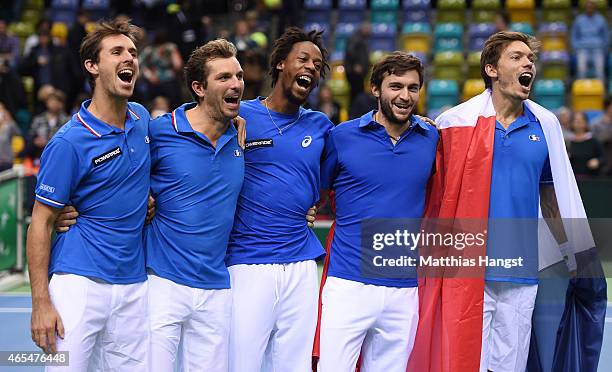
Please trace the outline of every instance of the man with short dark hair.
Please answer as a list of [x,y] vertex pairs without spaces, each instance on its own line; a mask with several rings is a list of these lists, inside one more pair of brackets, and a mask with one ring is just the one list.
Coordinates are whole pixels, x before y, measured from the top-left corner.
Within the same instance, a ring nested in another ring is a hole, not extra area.
[[[591,248],[593,243],[589,230],[579,231],[586,216],[564,146],[561,128],[554,114],[528,99],[536,73],[535,58],[539,43],[535,38],[518,32],[497,32],[486,41],[481,58],[481,73],[487,87],[483,93],[441,114],[436,121],[441,137],[426,217],[460,220],[464,219],[480,221],[488,238],[485,250],[475,254],[488,260],[520,259],[523,264],[506,267],[479,263],[477,271],[470,267],[468,276],[460,269],[445,277],[426,278],[421,289],[422,308],[417,339],[410,367],[416,370],[522,371],[526,367],[531,331],[531,321],[538,285],[538,269],[565,259],[570,273],[576,270],[575,252]],[[575,227],[564,227],[561,217],[578,219]],[[547,228],[538,224],[540,216],[546,219]]]
[[319,367],[320,372],[353,371],[361,352],[361,368],[366,371],[405,371],[417,329],[419,300],[415,267],[399,269],[405,272],[398,276],[392,275],[383,268],[365,275],[361,238],[364,231],[364,220],[390,218],[421,219],[424,210],[427,185],[434,162],[438,136],[436,130],[414,115],[423,81],[423,66],[417,58],[404,52],[394,52],[374,65],[370,81],[372,93],[377,98],[378,108],[358,118],[341,124],[331,131],[326,144],[322,174],[322,188],[335,190],[336,225],[327,261],[327,278],[321,294],[320,356]]
[[[236,49],[232,43],[218,38],[193,51],[185,67],[185,81],[196,103],[187,103],[151,122],[149,133],[151,144],[151,192],[156,201],[156,215],[151,224],[145,228],[145,242],[149,280],[149,307],[151,322],[151,371],[172,371],[176,360],[183,371],[201,370],[225,372],[228,368],[228,347],[232,302],[229,274],[224,262],[230,232],[232,228],[237,201],[244,177],[244,156],[237,140],[237,131],[230,122],[237,116],[244,87],[243,71],[236,57]],[[183,346],[179,355],[179,342]]]
[[[27,252],[32,292],[32,339],[44,352],[69,351],[69,367],[47,367],[47,370],[82,371],[92,368],[120,371],[148,371],[149,342],[145,261],[142,239],[142,228],[147,208],[150,160],[147,132],[150,115],[143,106],[127,101],[133,92],[139,69],[136,45],[136,28],[125,21],[100,22],[81,44],[81,59],[93,89],[93,99],[83,102],[79,112],[56,133],[43,152],[36,190],[36,199],[27,238]],[[58,235],[50,248],[52,227],[60,209],[69,203],[81,211],[78,226]],[[92,354],[101,356],[99,366],[92,362]]]

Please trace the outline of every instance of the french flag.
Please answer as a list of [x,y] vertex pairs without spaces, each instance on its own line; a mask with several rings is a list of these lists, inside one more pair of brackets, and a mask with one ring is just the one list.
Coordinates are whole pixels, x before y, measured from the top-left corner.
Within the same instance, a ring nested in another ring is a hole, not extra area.
[[[491,92],[488,88],[481,94],[441,114],[435,121],[441,134],[436,159],[436,172],[430,182],[430,190],[425,216],[431,218],[487,220],[490,197],[490,186],[496,116],[491,97]],[[451,278],[443,275],[419,277],[420,317],[414,348],[406,371],[431,372],[475,372],[479,370],[482,332],[484,288],[484,276],[462,276],[454,272]],[[574,252],[577,256],[589,251],[595,246],[575,179],[567,155],[559,122],[551,112],[527,99],[524,103],[540,122],[546,138],[557,200],[568,239]],[[567,353],[579,354],[585,351],[578,346],[587,344],[590,358],[577,370],[584,371],[596,371],[601,345],[606,309],[604,304],[602,315],[600,306],[591,306],[598,311],[584,315],[593,317],[589,323],[583,322],[590,329],[568,331],[568,323],[574,318],[565,315],[558,326],[556,353],[555,370],[574,371],[576,358],[567,357]],[[540,271],[563,260],[556,241],[548,229],[540,229],[538,236]],[[576,314],[575,307],[585,308],[584,304],[572,300],[580,298],[575,291],[580,286],[569,286],[565,312]],[[605,280],[603,287],[599,281],[595,290],[598,295],[591,298],[598,303],[605,301]],[[579,338],[586,334],[591,335],[586,343]]]

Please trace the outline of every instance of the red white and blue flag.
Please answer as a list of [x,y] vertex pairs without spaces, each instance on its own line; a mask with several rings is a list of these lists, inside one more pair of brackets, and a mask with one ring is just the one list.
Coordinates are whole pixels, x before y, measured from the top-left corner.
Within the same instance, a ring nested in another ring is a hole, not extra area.
[[[436,160],[436,174],[432,177],[425,216],[429,218],[460,219],[479,219],[486,222],[490,200],[490,186],[496,116],[491,97],[491,92],[488,88],[481,94],[441,114],[436,121],[440,134],[440,139]],[[455,272],[451,279],[443,276],[419,278],[420,319],[414,347],[407,370],[422,372],[458,372],[479,370],[483,317],[484,277],[462,277]],[[534,102],[528,100],[524,103],[540,122],[546,138],[557,201],[568,239],[575,254],[595,247],[574,175],[571,168],[565,147],[560,125],[554,114]],[[539,251],[539,267],[542,269],[563,260],[558,245],[548,229],[539,229],[538,235]]]

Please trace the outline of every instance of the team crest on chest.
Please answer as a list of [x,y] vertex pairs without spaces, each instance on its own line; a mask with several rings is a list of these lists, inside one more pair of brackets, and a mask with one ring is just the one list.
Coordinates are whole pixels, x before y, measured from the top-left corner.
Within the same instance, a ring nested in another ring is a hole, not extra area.
[[530,134],[532,135],[529,135],[529,140],[538,142],[539,140],[540,142],[540,137],[534,134]]
[[312,141],[312,137],[310,136],[305,136],[302,142],[301,143],[302,147],[304,148],[308,147],[311,143]]

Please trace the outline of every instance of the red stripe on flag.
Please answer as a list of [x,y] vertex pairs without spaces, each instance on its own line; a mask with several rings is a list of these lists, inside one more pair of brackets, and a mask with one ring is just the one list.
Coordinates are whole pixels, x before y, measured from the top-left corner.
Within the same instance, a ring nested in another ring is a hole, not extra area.
[[[317,371],[318,358],[320,357],[320,333],[322,310],[322,294],[325,283],[326,282],[330,258],[331,248],[335,230],[336,223],[334,220],[326,239],[326,255],[324,261],[318,301],[318,314],[317,323],[312,355],[312,368],[313,372]],[[332,190],[329,197],[332,211],[335,213],[335,194]]]
[[[407,371],[430,372],[470,372],[479,370],[482,329],[482,315],[484,292],[484,267],[482,271],[483,278],[461,277],[455,271],[449,279],[443,276],[419,278],[419,323],[414,347],[412,351]],[[452,126],[441,130],[440,139],[436,159],[436,173],[431,181],[431,187],[426,210],[426,217],[452,219],[466,218],[479,219],[486,225],[489,205],[491,172],[495,124],[495,116],[479,117],[475,126]],[[484,252],[470,252],[470,256],[484,254]]]

